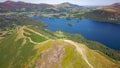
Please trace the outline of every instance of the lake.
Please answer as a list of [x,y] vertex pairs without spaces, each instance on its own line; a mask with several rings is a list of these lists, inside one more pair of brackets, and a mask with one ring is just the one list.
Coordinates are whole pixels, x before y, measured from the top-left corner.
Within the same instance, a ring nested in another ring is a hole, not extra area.
[[[103,22],[98,22],[87,19],[80,20],[72,19],[67,20],[69,19],[60,18],[56,18],[52,19],[48,18],[44,18],[32,17],[33,20],[40,20],[44,22],[45,24],[49,24],[47,25],[49,26],[45,27],[54,32],[59,30],[70,33],[75,34],[80,34],[86,38],[86,39],[99,42],[113,49],[120,50],[120,25],[116,24],[109,23]],[[69,24],[68,26],[68,22],[72,25],[70,26]]]

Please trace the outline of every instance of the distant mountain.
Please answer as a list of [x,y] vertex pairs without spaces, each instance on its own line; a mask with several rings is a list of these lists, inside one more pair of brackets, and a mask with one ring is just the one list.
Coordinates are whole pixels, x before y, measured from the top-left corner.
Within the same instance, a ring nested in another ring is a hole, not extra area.
[[16,11],[20,9],[22,10],[22,8],[29,8],[33,6],[33,4],[30,4],[22,2],[17,2],[9,1],[5,1],[7,2],[0,3],[0,9],[4,11],[4,10],[9,11],[15,11],[16,9]]
[[120,3],[116,3],[108,6],[105,6],[99,9],[104,10],[111,12],[119,12],[120,10]]
[[120,3],[116,3],[108,6],[101,7],[103,8],[98,8],[87,13],[85,15],[86,18],[92,19],[96,21],[108,22],[120,24]]
[[[52,10],[55,10],[55,11],[57,10],[57,11],[61,11],[62,10],[62,11],[66,11],[69,10],[70,7],[71,9],[82,9],[83,8],[82,6],[78,6],[79,5],[71,4],[71,3],[67,3],[66,1],[65,3],[57,4],[56,5],[52,5],[52,4],[45,4],[45,3],[40,3],[40,4],[25,3],[25,2],[14,2],[14,1],[6,1],[6,2],[2,2],[2,3],[0,3],[0,11],[48,11],[48,10],[52,9]],[[66,8],[67,10],[65,10]],[[68,9],[67,8],[68,8]]]
[[65,2],[60,4],[54,5],[56,8],[66,7],[71,8],[81,9],[83,6],[75,5],[77,4],[72,4],[68,2]]
[[7,1],[5,2],[0,3],[0,10],[3,11],[35,11],[35,8],[37,10],[41,8],[51,7],[53,5],[45,4],[41,3],[43,4],[35,4],[22,2],[17,2],[11,1]]
[[111,8],[120,10],[120,3],[116,3],[111,5],[108,7],[112,7]]
[[[74,12],[78,12],[74,14],[76,15],[72,15],[77,17],[74,18],[78,17],[77,18],[77,20],[80,16],[80,20],[82,18],[87,18],[92,19],[96,21],[110,22],[115,23],[120,23],[120,3],[116,3],[108,6],[105,6],[101,8],[102,7],[97,8],[95,5],[95,7],[81,6],[74,4],[72,4],[68,2],[63,3],[59,4],[54,4],[56,5],[42,3],[38,4],[29,3],[21,2],[8,1],[0,3],[0,12],[7,12],[11,11],[18,12],[43,12],[45,14],[50,13],[48,14],[61,13],[67,13],[63,15],[67,15],[69,16],[74,13]],[[85,9],[83,12],[79,12],[79,10],[83,10],[81,9]],[[81,13],[82,13],[84,12],[86,13],[81,16]],[[87,9],[87,14],[86,12]],[[69,13],[70,15],[68,15]]]

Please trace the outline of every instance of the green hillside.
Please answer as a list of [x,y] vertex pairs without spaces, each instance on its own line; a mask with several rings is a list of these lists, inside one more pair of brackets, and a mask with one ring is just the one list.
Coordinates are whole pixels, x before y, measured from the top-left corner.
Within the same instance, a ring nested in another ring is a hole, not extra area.
[[[92,50],[95,48],[89,47],[88,47],[88,43],[90,43],[90,40],[89,42],[83,38],[79,35],[75,35],[64,33],[60,31],[53,33],[47,30],[43,29],[39,29],[28,26],[22,26],[24,27],[19,27],[19,29],[18,30],[14,30],[12,34],[8,36],[1,40],[0,45],[0,68],[119,68],[120,63],[118,61],[120,60],[116,59],[112,59],[112,57],[110,56],[108,56],[103,52],[99,50]],[[96,46],[95,45],[92,41],[90,45]],[[114,54],[118,55],[117,54],[114,50],[113,54]],[[98,45],[98,49],[100,46],[101,45]],[[70,38],[73,37],[74,35],[74,38]],[[77,41],[75,40],[80,39]],[[97,45],[98,43],[95,44]],[[109,52],[109,47],[108,50]],[[102,48],[102,45],[101,46]]]

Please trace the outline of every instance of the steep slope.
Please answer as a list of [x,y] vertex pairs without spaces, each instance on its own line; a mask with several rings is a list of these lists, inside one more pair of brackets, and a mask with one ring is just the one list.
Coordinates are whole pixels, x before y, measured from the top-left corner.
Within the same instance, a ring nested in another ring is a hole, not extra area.
[[62,39],[57,39],[59,38],[55,35],[54,34],[54,38],[50,38],[52,37],[49,35],[47,37],[46,33],[47,34],[46,32],[39,31],[29,28],[25,26],[24,26],[22,27],[21,27],[12,34],[9,36],[3,39],[0,43],[0,68],[119,68],[119,64],[115,61],[111,61],[114,60],[110,58],[104,54],[103,54],[98,51],[90,49],[84,44],[79,43],[71,41],[72,40]]
[[108,22],[113,23],[120,24],[120,6],[119,8],[120,3],[116,3],[109,6],[107,6],[100,8],[98,8],[89,12],[84,14],[83,16],[86,18],[91,19],[97,21]]

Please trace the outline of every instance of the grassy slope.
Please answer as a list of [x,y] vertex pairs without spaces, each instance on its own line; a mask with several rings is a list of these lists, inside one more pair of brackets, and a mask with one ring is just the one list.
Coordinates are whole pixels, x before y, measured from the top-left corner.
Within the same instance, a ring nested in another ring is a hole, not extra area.
[[[118,65],[117,65],[110,60],[106,58],[108,57],[105,57],[105,55],[102,55],[96,51],[92,50],[87,47],[86,46],[86,45],[78,43],[74,43],[77,44],[79,46],[84,48],[85,49],[85,53],[84,54],[86,53],[87,59],[91,65],[95,68],[118,68]],[[67,47],[66,49],[69,55],[70,53],[71,56],[74,55],[76,56],[71,57],[67,56],[69,57],[69,62],[71,59],[72,58],[73,58],[71,62],[73,62],[73,63],[71,67],[72,68],[73,65],[73,68],[89,68],[89,66],[86,66],[89,64],[86,65],[85,61],[84,61],[82,57],[81,59],[81,57],[76,51],[75,53],[76,49],[72,50],[72,46],[70,47],[71,46]],[[68,61],[67,63],[69,63]],[[66,66],[65,68],[67,68]]]
[[34,66],[37,59],[36,58],[40,57],[40,56],[42,52],[43,51],[47,50],[50,46],[50,44],[53,42],[49,42],[49,41],[44,44],[40,44],[40,46],[34,44],[30,42],[28,38],[22,38],[22,36],[19,40],[15,41],[16,37],[17,39],[17,34],[15,33],[10,36],[6,38],[1,42],[3,43],[0,43],[0,55],[1,53],[0,58],[0,68],[28,68],[29,65],[31,65],[30,67]]
[[[120,61],[120,51],[117,51],[107,47],[104,45],[94,41],[91,41],[87,40],[80,35],[78,34],[76,34],[72,35],[74,34],[63,33],[64,36],[61,38],[65,38],[79,43],[85,44],[88,48],[102,52],[104,54],[105,54],[110,57],[118,61]],[[57,34],[59,35],[58,32]]]
[[[55,42],[54,40],[48,40],[48,41],[43,40],[42,42],[40,40],[41,44],[35,44],[31,43],[29,39],[25,37],[23,37],[21,33],[20,36],[18,33],[21,31],[22,32],[20,29],[17,33],[15,32],[11,35],[7,37],[4,39],[3,40],[0,44],[0,68],[25,68],[32,67],[34,68],[37,62],[45,52],[45,51],[49,51],[53,46]],[[62,58],[61,64],[63,68],[89,68],[89,65],[85,62],[81,56],[77,51],[73,45],[69,43],[67,43],[62,40],[57,40],[58,44],[59,47],[60,45],[64,46],[65,50],[65,54],[63,60]],[[90,49],[84,45],[85,46],[82,46],[86,51],[87,57],[89,62],[96,68],[118,68],[116,64],[115,64],[110,60],[105,57],[104,54],[101,54],[96,51]],[[14,39],[18,38],[18,34],[20,38],[17,41]],[[80,46],[82,45],[78,43],[76,44]],[[36,42],[33,38],[32,40]],[[34,34],[32,33],[28,32],[31,34]],[[57,67],[53,67],[51,68],[55,68]],[[45,41],[44,43],[43,41]]]
[[23,34],[28,37],[29,37],[36,42],[38,42],[38,43],[43,41],[47,40],[47,39],[34,33],[24,29],[25,32],[28,32]]

